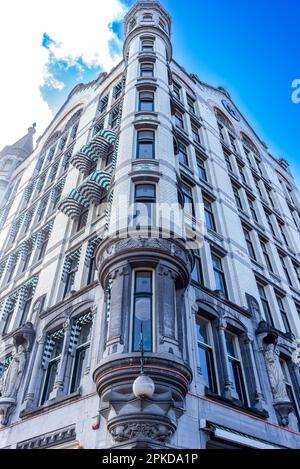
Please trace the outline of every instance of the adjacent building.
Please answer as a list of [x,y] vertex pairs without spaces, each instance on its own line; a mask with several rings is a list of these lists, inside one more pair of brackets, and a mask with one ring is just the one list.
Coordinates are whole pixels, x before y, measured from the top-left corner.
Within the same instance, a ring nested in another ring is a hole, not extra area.
[[[157,1],[138,1],[125,16],[125,38],[122,63],[87,85],[77,85],[33,149],[34,125],[18,143],[5,148],[0,155],[0,334],[0,448],[202,448],[300,448],[300,379],[297,354],[297,340],[300,336],[300,196],[286,160],[274,158],[225,90],[211,86],[174,61],[171,37],[171,17]],[[135,396],[132,385],[143,370],[144,388]],[[167,217],[161,206],[170,208]]]

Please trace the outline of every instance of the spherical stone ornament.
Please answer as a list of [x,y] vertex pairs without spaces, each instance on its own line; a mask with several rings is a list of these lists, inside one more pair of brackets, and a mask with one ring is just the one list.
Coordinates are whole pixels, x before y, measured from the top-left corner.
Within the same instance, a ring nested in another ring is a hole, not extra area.
[[133,391],[134,395],[138,398],[146,398],[144,397],[150,398],[153,396],[155,389],[155,385],[153,381],[149,376],[141,374],[134,382],[133,385]]

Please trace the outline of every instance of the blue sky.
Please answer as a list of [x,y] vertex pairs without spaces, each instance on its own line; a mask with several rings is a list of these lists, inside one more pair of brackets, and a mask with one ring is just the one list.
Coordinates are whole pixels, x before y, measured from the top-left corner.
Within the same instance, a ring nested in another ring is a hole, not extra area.
[[[171,14],[173,19],[173,34],[174,58],[190,72],[196,73],[203,80],[213,85],[226,87],[238,107],[269,147],[275,157],[285,157],[290,163],[298,184],[300,184],[300,141],[299,137],[300,121],[300,104],[293,103],[291,99],[293,80],[300,79],[300,34],[299,30],[300,4],[299,0],[267,0],[249,2],[216,0],[214,2],[185,0],[162,0],[163,4]],[[62,91],[47,86],[43,87],[42,94],[53,110],[57,110],[75,84],[79,82],[84,82],[94,79],[100,71],[100,67],[88,67],[82,62],[79,71],[78,66],[68,67],[62,61],[54,63],[51,70],[56,78],[66,84]],[[122,23],[113,23],[111,27],[121,40],[123,38]],[[118,43],[112,42],[110,48],[113,54],[120,52]],[[135,1],[124,1],[124,5],[131,6]]]

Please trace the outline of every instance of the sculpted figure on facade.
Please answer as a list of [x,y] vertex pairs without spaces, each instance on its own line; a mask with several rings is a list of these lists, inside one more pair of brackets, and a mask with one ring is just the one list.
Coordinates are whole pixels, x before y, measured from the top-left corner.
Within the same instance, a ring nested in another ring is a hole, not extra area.
[[268,372],[271,384],[272,391],[275,403],[280,402],[289,402],[290,400],[287,393],[286,386],[284,382],[284,377],[280,362],[273,343],[272,343],[267,346],[266,354],[265,352],[265,358]]
[[16,397],[20,384],[23,372],[25,367],[26,361],[26,352],[23,346],[21,344],[17,350],[9,366],[2,376],[0,380],[0,398],[10,398],[12,399]]

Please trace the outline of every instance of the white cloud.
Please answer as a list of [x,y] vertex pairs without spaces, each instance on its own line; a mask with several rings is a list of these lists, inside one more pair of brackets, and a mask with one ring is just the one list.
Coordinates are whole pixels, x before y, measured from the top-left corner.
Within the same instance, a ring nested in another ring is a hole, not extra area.
[[[73,65],[78,57],[82,57],[83,61],[89,66],[99,65],[108,71],[120,60],[119,56],[112,58],[109,46],[110,40],[119,41],[109,27],[110,23],[116,20],[121,20],[126,10],[120,0],[54,0],[50,2],[31,0],[11,0],[2,7],[0,35],[0,57],[2,74],[1,78],[0,97],[1,108],[0,113],[0,150],[4,145],[13,143],[26,133],[27,127],[36,121],[38,125],[37,133],[41,134],[52,118],[52,113],[48,105],[42,98],[40,88],[45,84],[61,91],[64,85],[49,73],[48,65],[53,57],[58,60],[65,60],[69,66]],[[44,32],[55,41],[48,50],[41,46]]]

